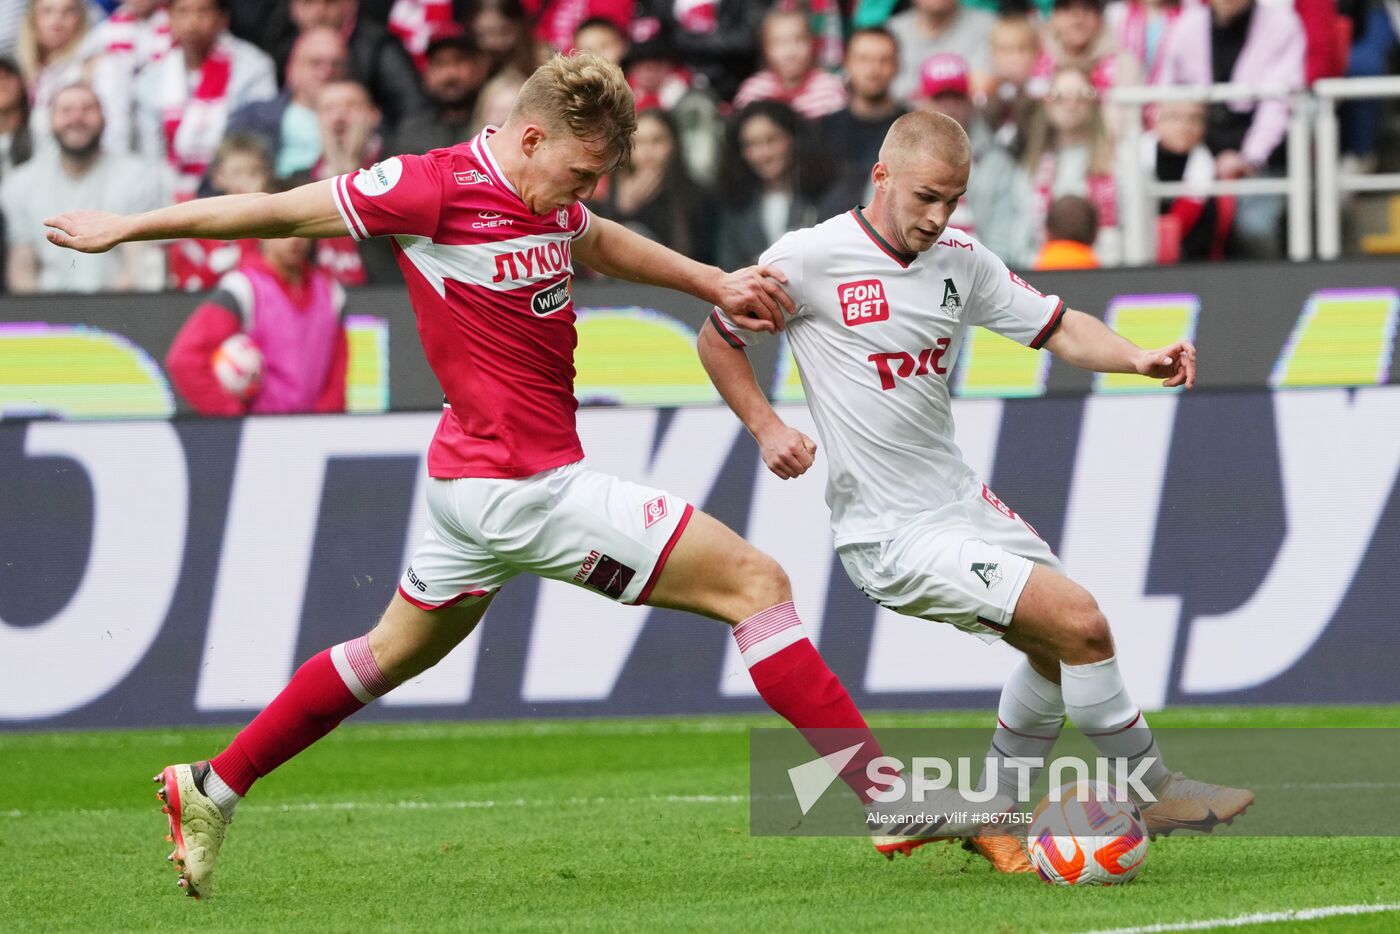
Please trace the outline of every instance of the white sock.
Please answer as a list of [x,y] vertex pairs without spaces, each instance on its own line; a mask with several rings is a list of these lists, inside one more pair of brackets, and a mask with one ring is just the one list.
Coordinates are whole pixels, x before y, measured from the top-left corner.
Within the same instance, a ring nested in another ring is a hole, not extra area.
[[[1020,774],[1026,774],[1029,787],[1035,783],[1061,730],[1065,715],[1065,705],[1060,686],[1043,678],[1023,656],[1003,686],[998,709],[998,723],[986,757],[996,764],[983,772],[983,787],[995,781],[998,792],[1017,799]],[[1041,759],[1042,766],[1030,766],[1028,759]]]
[[226,819],[231,819],[236,808],[242,797],[224,782],[218,775],[211,766],[206,773],[203,784],[205,793],[215,804]]
[[1147,720],[1129,696],[1115,657],[1076,667],[1061,663],[1061,689],[1067,714],[1076,727],[1093,742],[1103,756],[1110,759],[1125,758],[1131,771],[1135,771],[1140,762],[1151,760],[1142,777],[1143,784],[1155,793],[1169,780],[1170,774],[1163,762]]

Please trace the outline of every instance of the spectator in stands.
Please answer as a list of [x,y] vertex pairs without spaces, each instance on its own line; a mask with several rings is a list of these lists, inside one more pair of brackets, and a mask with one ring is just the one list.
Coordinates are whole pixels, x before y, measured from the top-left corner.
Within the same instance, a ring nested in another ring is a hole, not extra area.
[[664,110],[653,108],[639,113],[630,162],[613,174],[600,200],[590,206],[601,216],[622,224],[646,237],[692,258],[705,257],[710,252],[703,210],[705,202],[690,179],[680,151],[676,127]]
[[1095,269],[1100,265],[1093,246],[1098,234],[1098,216],[1095,207],[1084,198],[1072,195],[1058,197],[1051,205],[1046,216],[1046,229],[1047,241],[1036,258],[1033,269],[1038,270]]
[[138,145],[135,95],[140,75],[168,52],[172,45],[168,12],[164,0],[127,0],[88,33],[80,51],[92,85],[101,100],[106,121],[104,147],[113,151],[134,151]]
[[394,0],[385,21],[389,30],[403,45],[421,74],[427,68],[427,47],[435,37],[454,26],[461,26],[472,6],[469,0]]
[[961,6],[958,0],[914,0],[912,8],[889,19],[887,27],[899,42],[900,72],[893,86],[894,95],[909,100],[918,90],[922,65],[931,56],[941,52],[949,52],[961,55],[976,75],[989,71],[990,37],[996,17],[985,11]]
[[[304,238],[266,239],[240,268],[223,276],[214,294],[198,306],[177,335],[164,361],[177,391],[199,413],[207,416],[344,411],[349,351],[343,316],[345,293],[339,285],[310,261],[314,242]],[[223,343],[238,334],[246,334],[261,354],[261,375],[251,399],[229,393],[215,374],[211,361]]]
[[505,71],[511,71],[521,76],[521,80],[533,72],[550,52],[548,47],[535,41],[530,31],[528,16],[520,0],[481,0],[471,21],[470,30],[479,47],[491,57],[491,73],[493,77]]
[[758,67],[758,42],[762,20],[771,5],[755,0],[638,0],[644,19],[656,19],[672,38],[682,62],[696,73],[698,81],[721,101],[731,100],[741,81]]
[[625,33],[614,21],[603,17],[595,17],[583,21],[575,31],[571,48],[593,52],[620,67],[629,50],[630,43]]
[[1121,246],[1118,236],[1116,186],[1113,170],[1113,147],[1104,123],[1098,95],[1088,74],[1079,68],[1065,67],[1055,73],[1041,111],[1034,114],[1025,132],[1025,148],[1021,158],[1022,166],[1029,176],[1033,194],[1033,218],[1043,241],[1044,221],[1052,201],[1064,195],[1076,195],[1087,198],[1097,212],[1099,235],[1096,250],[1101,260],[1111,265],[1116,262]]
[[88,29],[88,9],[82,0],[31,0],[21,25],[17,48],[17,59],[29,92],[31,107],[31,132],[41,145],[48,142],[51,123],[48,111],[52,99],[59,89],[83,78],[82,63],[79,52]]
[[[1360,34],[1355,23],[1341,8],[1357,9],[1357,0],[1294,0],[1293,4],[1303,29],[1305,45],[1304,70],[1305,82],[1310,88],[1314,81],[1323,78],[1341,77],[1346,73],[1354,45]],[[1382,5],[1386,0],[1378,0]]]
[[719,190],[720,204],[716,244],[716,263],[729,270],[754,263],[759,255],[785,232],[811,225],[822,219],[822,199],[830,177],[824,161],[811,144],[811,128],[788,105],[775,101],[756,101],[740,111],[731,124],[721,168]]
[[1044,38],[1042,53],[1034,74],[1048,79],[1061,67],[1076,67],[1088,74],[1095,89],[1104,97],[1115,86],[1133,85],[1141,82],[1142,69],[1132,55],[1120,49],[1112,32],[1107,28],[1103,11],[1103,0],[1055,0]]
[[170,7],[171,36],[176,48],[141,73],[137,97],[141,153],[151,159],[161,159],[174,170],[176,198],[193,197],[224,135],[230,114],[253,101],[272,99],[278,94],[272,61],[258,48],[231,35],[227,29],[229,0],[172,0]]
[[669,36],[660,22],[653,20],[648,28],[652,31],[647,38],[632,42],[622,65],[633,89],[638,113],[654,107],[666,110],[678,134],[680,152],[691,178],[701,185],[712,184],[716,175],[724,133],[724,125],[713,97],[707,90],[691,86],[689,72],[681,67]]
[[406,116],[424,109],[425,102],[420,86],[418,73],[408,53],[398,39],[381,23],[359,13],[359,0],[289,0],[289,13],[294,30],[276,46],[275,58],[281,68],[286,65],[297,32],[317,27],[332,28],[345,38],[349,54],[349,74],[367,87],[387,126],[392,129]]
[[[288,178],[290,186],[356,172],[373,164],[383,155],[383,143],[380,133],[382,118],[366,87],[353,79],[338,79],[327,83],[317,96],[317,115],[321,138],[321,158],[310,171]],[[320,239],[315,242],[316,263],[342,285],[352,287],[393,280],[397,274],[396,264],[385,238],[369,238],[359,242],[348,236]]]
[[313,27],[299,34],[291,50],[287,63],[285,88],[273,99],[249,103],[231,115],[228,125],[228,133],[253,133],[260,139],[273,160],[275,176],[284,177],[308,170],[321,156],[320,131],[315,110],[317,97],[327,82],[347,76],[348,50],[340,33],[326,27]]
[[[1229,82],[1259,86],[1302,87],[1305,40],[1297,14],[1288,6],[1256,4],[1253,0],[1210,0],[1209,5],[1185,6],[1167,40],[1157,77],[1158,84],[1201,85]],[[1232,179],[1255,175],[1278,176],[1284,173],[1284,142],[1291,108],[1286,97],[1211,106],[1206,141],[1215,157],[1217,178]],[[1269,258],[1280,254],[1280,222],[1286,205],[1282,195],[1241,197],[1238,201],[1235,223],[1236,241],[1245,254]]]
[[471,118],[491,62],[463,27],[454,23],[440,30],[426,48],[427,64],[422,76],[430,108],[404,120],[394,135],[390,150],[396,153],[421,153],[462,142],[472,135]]
[[[227,241],[202,239],[183,239],[167,245],[167,281],[170,288],[185,291],[203,291],[213,288],[223,275],[233,270],[258,249],[258,240]],[[251,133],[232,132],[221,143],[209,171],[208,188],[203,195],[248,194],[268,191],[274,179],[273,165],[267,149],[259,137]]]
[[[1397,32],[1400,28],[1400,3],[1395,0],[1371,0],[1361,3],[1346,69],[1346,77],[1374,77],[1394,73],[1397,48]],[[1384,113],[1383,100],[1362,100],[1346,101],[1340,108],[1344,168],[1350,172],[1370,172],[1375,170]]]
[[870,195],[870,169],[876,161],[885,136],[893,122],[908,111],[890,92],[899,67],[898,45],[892,34],[882,27],[870,27],[853,32],[847,42],[845,62],[849,93],[848,106],[826,117],[820,124],[820,137],[833,153],[835,180],[827,200],[832,212],[847,210],[857,204],[867,203]]
[[753,101],[772,100],[783,102],[807,119],[818,119],[841,109],[846,105],[846,92],[840,78],[816,68],[814,40],[806,14],[798,12],[771,12],[763,20],[761,41],[764,69],[747,78],[740,86],[734,98],[734,107],[741,110]]
[[1014,152],[1020,148],[1019,132],[1028,121],[1032,111],[1038,109],[1048,86],[1048,77],[1035,74],[1042,50],[1039,32],[1025,14],[1014,14],[999,17],[992,30],[990,42],[990,71],[974,98],[982,101],[982,115],[999,145]]
[[23,78],[17,65],[8,59],[0,59],[0,182],[15,168],[28,160],[33,153],[34,147],[33,133],[29,123],[29,102]]
[[584,23],[600,19],[610,21],[621,36],[626,34],[634,11],[634,0],[532,0],[534,16],[534,37],[552,49],[561,52],[567,52],[572,48],[576,34]]
[[1165,253],[1159,247],[1159,255],[1194,260],[1223,260],[1234,214],[1235,198],[1208,198],[1205,189],[1215,178],[1215,161],[1206,145],[1207,109],[1205,104],[1194,102],[1168,102],[1155,106],[1153,131],[1143,136],[1142,167],[1147,176],[1165,182],[1185,182],[1199,190],[1198,194],[1162,199],[1158,212],[1175,219],[1169,228],[1176,236]]
[[474,135],[486,126],[500,126],[504,124],[526,78],[512,69],[501,72],[486,83],[478,97],[477,103],[471,122],[471,134]]
[[104,126],[100,102],[90,86],[75,84],[57,91],[50,106],[51,132],[56,144],[38,151],[30,160],[7,174],[0,188],[0,206],[5,216],[8,235],[7,280],[11,292],[94,292],[160,288],[164,280],[159,248],[147,243],[126,244],[103,254],[73,254],[47,242],[43,220],[76,209],[101,210],[119,214],[140,213],[163,205],[156,174],[140,159],[130,154],[103,151],[101,143]]
[[972,165],[967,190],[948,222],[949,227],[973,234],[989,249],[1013,267],[1024,267],[1033,258],[1035,242],[1031,210],[1032,194],[1027,174],[1010,154],[996,142],[991,131],[977,111],[971,95],[970,76],[966,62],[953,53],[940,53],[925,61],[917,103],[920,108],[943,113],[955,119],[968,135],[972,150]]
[[1181,6],[1179,0],[1112,0],[1104,11],[1104,19],[1108,33],[1119,49],[1133,58],[1138,74],[1146,76],[1154,81],[1166,38],[1180,14]]

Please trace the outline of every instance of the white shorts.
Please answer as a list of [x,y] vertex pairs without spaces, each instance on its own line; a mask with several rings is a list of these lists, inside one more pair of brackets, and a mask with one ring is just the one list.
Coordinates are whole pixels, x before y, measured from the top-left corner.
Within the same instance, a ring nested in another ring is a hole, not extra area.
[[950,624],[991,643],[1001,638],[1009,627],[1017,602],[1035,563],[1063,574],[1061,563],[1033,528],[1002,502],[984,484],[980,495],[919,516],[890,541],[842,545],[838,552],[850,578],[871,600],[904,615]]
[[520,479],[430,479],[427,491],[429,527],[399,585],[399,594],[415,606],[430,610],[486,597],[518,574],[529,573],[589,588],[622,603],[645,603],[665,562],[691,517],[694,508],[683,500],[660,491],[591,470],[575,463]]

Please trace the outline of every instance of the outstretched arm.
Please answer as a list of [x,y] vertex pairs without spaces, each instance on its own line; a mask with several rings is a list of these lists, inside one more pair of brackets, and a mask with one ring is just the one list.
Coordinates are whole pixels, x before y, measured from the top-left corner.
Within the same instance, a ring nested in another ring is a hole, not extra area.
[[783,422],[757,384],[752,367],[744,350],[731,347],[709,323],[701,327],[698,348],[702,364],[722,397],[743,423],[758,443],[766,466],[780,479],[790,479],[801,475],[812,465],[817,446],[812,439]]
[[125,242],[187,238],[232,240],[248,238],[331,237],[347,235],[348,231],[333,199],[331,178],[275,194],[244,194],[198,199],[134,215],[119,215],[95,211],[71,211],[45,220],[48,240],[56,245],[87,253],[101,253]]
[[1150,378],[1163,380],[1166,387],[1184,386],[1189,389],[1194,386],[1196,367],[1196,349],[1190,341],[1182,340],[1166,347],[1145,350],[1115,332],[1094,316],[1069,309],[1044,346],[1058,357],[1076,366],[1097,372],[1134,373]]
[[781,271],[769,265],[748,267],[730,273],[692,260],[621,225],[594,215],[591,219],[588,230],[574,242],[573,252],[583,263],[601,274],[619,279],[656,285],[688,293],[722,309],[740,326],[757,331],[782,330],[786,314],[795,311],[794,303],[780,285],[788,281]]

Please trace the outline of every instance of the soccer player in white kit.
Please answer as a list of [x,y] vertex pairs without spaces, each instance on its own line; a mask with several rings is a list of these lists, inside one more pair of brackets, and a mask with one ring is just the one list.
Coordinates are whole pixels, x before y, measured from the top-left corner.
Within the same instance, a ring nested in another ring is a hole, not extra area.
[[[1031,526],[992,492],[963,460],[954,443],[948,375],[970,326],[981,326],[1090,370],[1142,374],[1174,387],[1194,384],[1196,350],[1189,341],[1144,351],[1092,317],[1038,292],[971,236],[945,227],[969,180],[970,146],[958,123],[939,113],[911,113],[893,123],[872,172],[873,202],[809,228],[787,233],[760,260],[783,271],[796,308],[785,328],[828,460],[827,498],[838,554],[852,581],[873,601],[906,615],[949,624],[989,641],[1002,639],[1025,654],[1003,688],[989,759],[1001,761],[988,775],[1004,790],[1014,788],[1016,760],[1047,757],[1066,716],[1108,756],[1146,764],[1145,783],[1158,801],[1143,810],[1151,832],[1210,828],[1241,813],[1254,799],[1250,792],[1197,782],[1165,769],[1142,711],[1132,703],[1120,673],[1109,627],[1091,594],[1065,576],[1059,561]],[[757,385],[743,347],[755,338],[717,308],[699,343],[701,359],[719,391],[759,443],[767,467],[784,480],[802,474],[812,463],[817,445],[781,420]],[[989,835],[978,849],[1003,871],[1031,870],[1015,836]]]
[[865,764],[881,754],[855,704],[805,635],[782,567],[715,520],[669,494],[588,469],[577,434],[572,386],[575,333],[571,286],[574,256],[602,273],[682,290],[718,305],[748,328],[773,328],[789,298],[761,266],[730,273],[704,266],[589,213],[580,203],[629,152],[636,123],[632,95],[620,70],[595,55],[580,53],[547,62],[527,80],[506,123],[458,146],[384,160],[365,169],[280,194],[214,197],[126,218],[83,210],[48,219],[52,243],[86,252],[101,252],[125,241],[177,238],[390,236],[409,290],[426,355],[449,400],[428,453],[429,528],[382,619],[370,633],[325,650],[304,663],[281,693],[213,760],[168,766],[156,778],[169,820],[180,885],[189,895],[208,895],[213,869],[235,806],[253,783],[333,729],[346,717],[437,662],[473,630],[500,586],[521,572],[569,582],[623,603],[678,608],[728,623],[760,695],[826,754],[855,742],[866,744],[842,775],[861,800],[871,800]]

